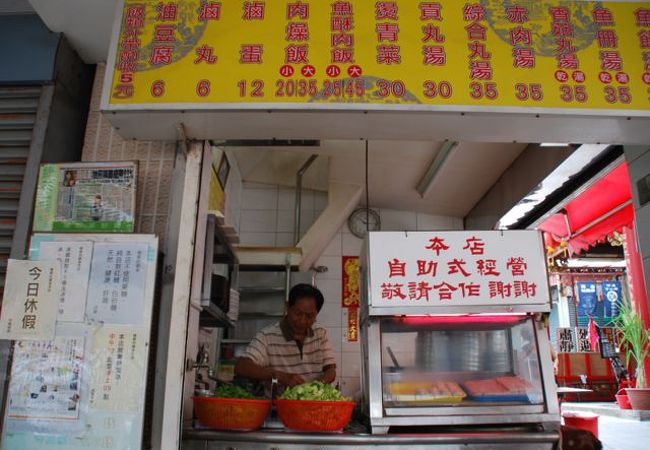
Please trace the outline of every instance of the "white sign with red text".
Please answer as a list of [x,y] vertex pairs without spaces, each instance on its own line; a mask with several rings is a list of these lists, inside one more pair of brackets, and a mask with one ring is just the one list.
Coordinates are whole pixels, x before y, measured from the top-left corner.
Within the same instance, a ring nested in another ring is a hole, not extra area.
[[431,307],[497,305],[535,305],[548,304],[549,298],[546,267],[541,234],[535,231],[516,231],[391,232],[375,232],[369,234],[369,248],[370,303],[372,307]]

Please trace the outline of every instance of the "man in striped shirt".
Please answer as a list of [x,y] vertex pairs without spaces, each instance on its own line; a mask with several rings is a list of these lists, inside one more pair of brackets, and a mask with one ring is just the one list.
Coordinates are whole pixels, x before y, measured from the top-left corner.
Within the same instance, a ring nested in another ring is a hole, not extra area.
[[242,357],[238,359],[235,369],[237,375],[260,381],[269,381],[275,378],[282,386],[292,386],[316,380],[326,383],[332,383],[336,377],[336,363],[325,328],[315,323],[317,315],[324,303],[324,297],[318,289],[308,284],[298,284],[290,290],[286,314],[280,322],[262,329],[252,340]]

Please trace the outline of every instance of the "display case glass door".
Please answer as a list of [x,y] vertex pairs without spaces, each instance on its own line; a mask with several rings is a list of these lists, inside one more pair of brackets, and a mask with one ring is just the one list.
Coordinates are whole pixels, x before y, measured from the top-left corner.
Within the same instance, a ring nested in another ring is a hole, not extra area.
[[385,317],[380,319],[383,402],[385,408],[444,407],[458,407],[532,405],[542,405],[544,401],[540,365],[535,331],[531,317],[522,315],[473,315],[469,316],[431,316]]

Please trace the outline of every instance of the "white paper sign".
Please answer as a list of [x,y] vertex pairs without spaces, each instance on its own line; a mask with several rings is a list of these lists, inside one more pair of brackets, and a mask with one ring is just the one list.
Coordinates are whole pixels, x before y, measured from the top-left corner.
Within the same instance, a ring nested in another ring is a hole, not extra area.
[[84,337],[58,337],[53,341],[17,341],[15,345],[7,410],[8,417],[17,419],[30,420],[36,419],[47,420],[74,420],[78,418],[81,401],[80,392],[82,371],[84,362]]
[[54,338],[55,326],[57,314],[58,296],[60,288],[60,269],[58,261],[27,261],[10,259],[8,262],[2,310],[0,317],[0,339],[29,339],[50,340]]
[[143,321],[146,279],[148,269],[147,254],[149,246],[145,244],[137,244],[95,243],[93,253],[86,313],[88,319],[102,322],[108,324],[126,324],[141,325]]
[[82,322],[84,318],[90,271],[90,264],[93,246],[93,242],[70,242],[57,241],[53,242],[41,242],[40,247],[40,260],[58,260],[61,265],[61,287],[59,295],[58,312],[58,320],[72,322]]
[[371,301],[372,307],[438,307],[468,305],[538,305],[549,304],[549,299],[545,259],[540,233],[533,231],[461,231],[455,232],[375,232],[369,234],[369,266]]
[[138,412],[142,406],[142,399],[141,395],[146,365],[145,328],[103,326],[98,330],[93,339],[91,368],[92,376],[89,398],[89,406],[94,410],[128,412]]

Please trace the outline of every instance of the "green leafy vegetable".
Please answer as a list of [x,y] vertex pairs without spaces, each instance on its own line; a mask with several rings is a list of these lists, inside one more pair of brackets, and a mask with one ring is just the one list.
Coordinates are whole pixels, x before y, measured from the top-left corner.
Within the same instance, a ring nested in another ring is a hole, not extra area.
[[343,396],[339,390],[329,384],[325,384],[319,381],[311,382],[295,386],[287,389],[280,398],[290,400],[304,400],[327,401],[350,401],[351,399]]
[[257,399],[257,398],[244,389],[240,387],[230,383],[225,383],[219,385],[215,390],[213,394],[216,397],[224,398],[247,399]]

